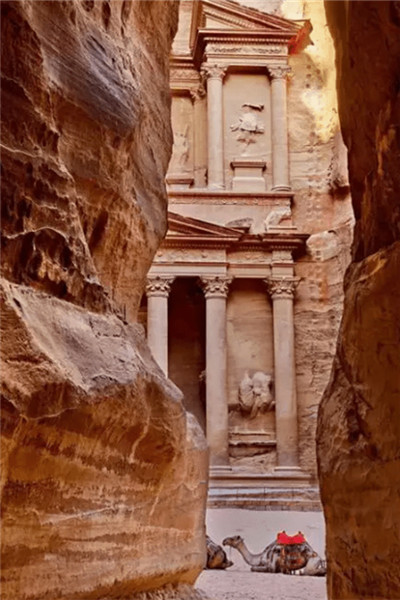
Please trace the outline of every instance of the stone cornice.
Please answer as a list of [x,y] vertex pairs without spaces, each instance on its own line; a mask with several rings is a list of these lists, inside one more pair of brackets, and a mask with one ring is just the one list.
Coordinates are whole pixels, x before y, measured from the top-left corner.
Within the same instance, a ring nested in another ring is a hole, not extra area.
[[294,192],[287,191],[283,192],[236,192],[229,190],[212,190],[205,188],[192,188],[184,190],[168,190],[169,204],[174,203],[210,203],[215,204],[222,203],[248,203],[247,200],[251,203],[259,201],[263,204],[273,204],[274,202],[291,201],[294,197]]
[[[259,59],[260,66],[264,66],[269,57],[273,58],[278,57],[287,57],[289,51],[288,49],[292,36],[285,33],[275,33],[260,31],[244,31],[214,30],[200,29],[197,34],[196,43],[194,48],[193,61],[194,65],[198,68],[206,55],[209,59],[209,55],[229,58],[228,63],[233,65],[236,64],[250,64],[252,56]],[[233,48],[233,44],[246,48],[242,55]],[[220,44],[220,51],[216,48]],[[282,47],[277,51],[277,46]]]
[[305,252],[305,244],[310,234],[295,233],[297,234],[277,234],[251,235],[241,234],[239,231],[237,236],[217,238],[213,236],[191,235],[180,235],[168,234],[159,248],[203,249],[225,249],[230,251],[249,250],[259,250],[267,252],[271,252],[275,250],[294,252],[298,254]]

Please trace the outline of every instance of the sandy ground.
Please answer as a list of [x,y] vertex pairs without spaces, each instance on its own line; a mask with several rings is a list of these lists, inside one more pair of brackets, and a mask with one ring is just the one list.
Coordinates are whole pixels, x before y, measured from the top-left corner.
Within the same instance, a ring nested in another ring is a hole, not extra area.
[[[322,577],[306,577],[252,572],[239,553],[234,548],[226,548],[228,557],[235,564],[225,571],[210,570],[202,572],[195,585],[214,600],[326,600],[326,579]],[[209,509],[207,516],[207,534],[220,545],[224,537],[241,534],[251,552],[257,553],[274,540],[278,532],[284,530],[290,535],[302,531],[311,545],[321,556],[325,557],[324,549],[325,527],[322,513],[314,512],[274,511],[255,511],[236,509]]]

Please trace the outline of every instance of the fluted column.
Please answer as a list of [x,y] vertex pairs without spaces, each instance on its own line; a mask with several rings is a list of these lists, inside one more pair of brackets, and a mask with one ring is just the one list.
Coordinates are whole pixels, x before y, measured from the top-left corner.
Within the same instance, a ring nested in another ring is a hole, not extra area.
[[208,187],[212,189],[224,189],[224,165],[223,142],[223,79],[227,69],[217,65],[212,65],[204,64],[200,70],[207,81],[207,110],[208,132]]
[[299,280],[295,278],[278,278],[272,277],[266,280],[268,290],[273,302],[274,359],[275,400],[277,451],[277,470],[286,471],[299,469],[298,448],[298,432],[296,386],[294,325],[293,304],[295,288]]
[[226,309],[226,300],[231,279],[221,276],[201,277],[202,286],[205,294],[206,304],[206,432],[210,453],[210,462],[212,466],[228,464],[228,408],[226,375],[227,377]]
[[148,344],[155,360],[168,377],[168,299],[170,288],[174,278],[161,276],[148,277],[146,289],[147,301],[147,336]]
[[268,67],[271,80],[271,102],[272,124],[272,172],[273,190],[280,191],[285,191],[290,190],[289,167],[288,133],[287,120],[287,77],[291,67],[285,66]]
[[194,187],[205,187],[206,157],[207,135],[204,121],[205,116],[204,109],[205,104],[204,99],[206,93],[203,85],[199,85],[195,88],[191,89],[190,93],[193,104],[194,144],[193,160],[194,164]]

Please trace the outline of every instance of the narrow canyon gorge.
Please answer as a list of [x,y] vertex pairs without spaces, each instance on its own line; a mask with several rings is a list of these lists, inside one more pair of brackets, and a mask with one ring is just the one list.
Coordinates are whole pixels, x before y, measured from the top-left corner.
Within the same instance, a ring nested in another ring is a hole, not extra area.
[[[316,465],[326,526],[327,590],[329,600],[398,600],[400,596],[400,328],[400,2],[396,0],[180,0],[5,0],[1,1],[1,370],[1,411],[2,599],[9,600],[199,600],[206,595],[193,587],[206,562],[205,517],[210,477],[209,506],[222,501],[221,481],[229,480],[234,497],[251,479],[288,487],[284,510],[293,502],[320,511]],[[237,385],[254,387],[268,385],[268,410],[244,411]],[[285,394],[270,383],[281,359],[281,383],[290,378],[296,409],[285,426]],[[278,351],[279,305],[285,336],[292,339],[290,370]],[[219,357],[206,348],[206,320]]]

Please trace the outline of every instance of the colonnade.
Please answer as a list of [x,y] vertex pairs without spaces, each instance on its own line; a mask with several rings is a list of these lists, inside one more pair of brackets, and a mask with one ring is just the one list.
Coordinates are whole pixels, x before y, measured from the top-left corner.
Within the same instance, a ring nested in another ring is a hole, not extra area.
[[[287,77],[291,69],[286,65],[275,65],[267,68],[271,82],[271,115],[272,137],[272,190],[277,191],[285,191],[290,190],[287,112]],[[223,120],[223,81],[226,74],[227,68],[220,65],[205,64],[202,65],[201,72],[207,83],[207,119],[208,141],[208,188],[217,190],[224,189],[224,154],[223,147],[224,143]]]
[[[296,381],[295,374],[295,349],[293,303],[297,279],[293,277],[270,277],[264,280],[273,303],[274,367],[277,460],[276,471],[287,472],[299,469],[298,451]],[[226,305],[231,277],[218,275],[216,276],[204,276],[200,279],[206,302],[206,431],[210,454],[211,466],[228,465],[228,408],[227,385]],[[154,276],[149,278],[146,291],[148,300],[148,310],[147,321],[149,345],[155,359],[168,376],[168,297],[173,277]]]

